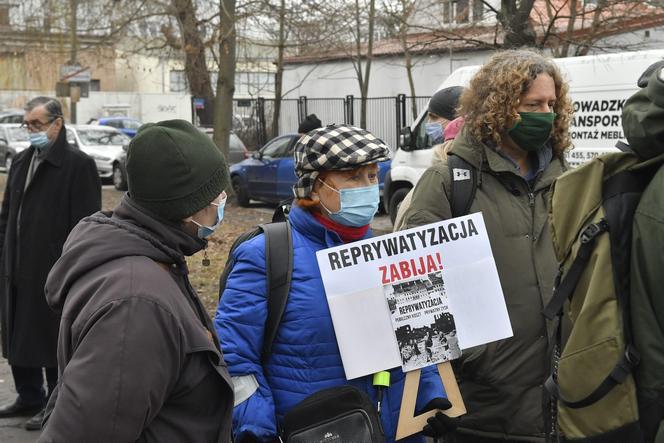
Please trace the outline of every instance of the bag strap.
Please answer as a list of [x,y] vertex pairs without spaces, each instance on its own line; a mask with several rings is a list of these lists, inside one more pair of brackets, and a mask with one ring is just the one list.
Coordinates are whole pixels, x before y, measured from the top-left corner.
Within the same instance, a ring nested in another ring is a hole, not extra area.
[[447,159],[451,180],[451,189],[450,202],[452,217],[458,217],[468,214],[476,193],[477,185],[477,173],[476,168],[462,158],[453,154],[449,154]]
[[567,407],[574,409],[586,407],[591,405],[602,399],[606,395],[617,385],[623,383],[627,376],[632,373],[633,369],[637,366],[640,359],[639,353],[631,346],[627,346],[624,354],[611,372],[592,393],[581,399],[576,401],[571,401],[563,398],[560,392],[559,386],[554,379],[553,375],[549,376],[545,383],[545,387],[550,394]]
[[609,230],[609,225],[605,219],[601,219],[599,222],[588,225],[583,231],[580,236],[580,244],[577,254],[564,279],[560,280],[562,269],[559,272],[556,285],[553,292],[552,298],[542,312],[547,319],[553,320],[555,316],[561,315],[563,306],[566,300],[570,299],[579,281],[592,254],[595,244],[596,237],[600,234]]
[[[265,249],[268,309],[265,327],[262,354],[262,362],[266,363],[271,353],[272,345],[276,336],[287,301],[291,284],[293,264],[293,247],[290,222],[284,222],[263,224],[259,225],[265,236]],[[283,251],[288,251],[285,257]]]

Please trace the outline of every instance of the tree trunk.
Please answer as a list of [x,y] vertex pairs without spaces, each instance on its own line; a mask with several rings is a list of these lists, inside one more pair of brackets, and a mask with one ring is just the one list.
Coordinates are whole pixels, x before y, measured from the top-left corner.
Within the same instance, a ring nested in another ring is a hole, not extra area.
[[197,24],[196,10],[192,0],[172,0],[173,11],[179,25],[182,44],[182,48],[185,58],[184,70],[189,86],[189,90],[192,95],[198,97],[202,97],[212,100],[213,94],[209,72],[207,66],[206,49]]
[[364,128],[366,121],[366,98],[364,94],[364,85],[362,63],[362,48],[361,29],[362,31],[361,22],[361,11],[359,3],[359,0],[355,0],[355,14],[356,36],[355,34],[356,42],[356,49],[357,63],[355,68],[359,86],[360,94],[360,127]]
[[536,46],[536,34],[529,20],[530,14],[533,7],[534,0],[521,0],[517,6],[517,0],[501,0],[501,9],[497,16],[497,18],[501,24],[505,33],[504,44],[504,48],[517,48],[525,46]]
[[235,70],[236,46],[235,13],[235,0],[220,0],[220,21],[219,62],[219,73],[216,87],[215,108],[213,123],[214,127],[214,141],[227,159],[229,154],[229,142],[232,125]]
[[[361,127],[366,130],[367,116],[367,102],[369,86],[371,65],[372,64],[375,17],[375,0],[370,0],[369,5],[368,28],[368,36],[365,69],[364,73],[362,77],[361,88]],[[359,15],[359,7],[358,9],[358,17]]]
[[283,82],[284,60],[284,53],[286,41],[285,34],[285,15],[286,9],[285,4],[285,0],[281,0],[279,10],[279,32],[277,46],[278,50],[277,54],[275,80],[275,96],[272,125],[272,137],[276,137],[279,132],[279,124]]
[[570,0],[570,4],[569,6],[570,10],[569,19],[566,30],[565,34],[565,40],[562,45],[557,57],[568,57],[569,55],[570,44],[573,37],[574,27],[575,22],[577,17],[577,0]]
[[412,107],[411,108],[413,121],[417,116],[417,103],[415,99],[416,94],[414,81],[413,74],[413,69],[414,65],[412,59],[412,55],[408,46],[408,41],[407,26],[404,19],[404,23],[401,24],[400,34],[402,46],[404,52],[405,62],[405,68],[407,72],[407,76],[409,85],[410,94],[412,98],[411,103]]

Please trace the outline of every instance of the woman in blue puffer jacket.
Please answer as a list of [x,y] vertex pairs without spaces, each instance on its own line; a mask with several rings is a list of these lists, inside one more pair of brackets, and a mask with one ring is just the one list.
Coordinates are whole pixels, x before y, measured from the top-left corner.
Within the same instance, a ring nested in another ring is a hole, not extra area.
[[[299,178],[294,188],[296,199],[289,216],[291,225],[294,257],[291,287],[286,307],[268,360],[263,367],[261,355],[267,311],[264,235],[260,235],[240,245],[234,252],[235,265],[229,276],[216,313],[215,325],[227,363],[235,385],[235,403],[233,425],[235,440],[240,443],[276,441],[285,413],[306,397],[322,389],[348,384],[365,391],[374,402],[377,397],[370,376],[346,380],[321,277],[316,258],[316,251],[371,237],[370,223],[379,205],[378,162],[388,159],[389,151],[382,141],[366,131],[356,128],[332,125],[309,132],[298,141],[295,148],[295,171]],[[386,391],[382,401],[381,421],[388,442],[394,442],[405,376],[399,368],[391,371],[391,386]],[[420,411],[450,407],[435,366],[422,371],[416,409]],[[438,413],[423,430],[425,434],[438,437],[454,426],[454,421]],[[423,442],[420,434],[401,441],[408,442]]]

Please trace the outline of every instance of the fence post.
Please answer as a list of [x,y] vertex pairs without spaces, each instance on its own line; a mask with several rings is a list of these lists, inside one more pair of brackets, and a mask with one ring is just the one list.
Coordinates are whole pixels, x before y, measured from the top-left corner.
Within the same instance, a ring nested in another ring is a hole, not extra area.
[[353,126],[354,124],[354,95],[347,95],[344,100],[344,123]]
[[298,99],[298,123],[303,121],[306,117],[308,114],[308,110],[307,97],[305,96],[300,96]]
[[266,141],[266,130],[265,107],[265,99],[262,97],[258,97],[256,101],[256,109],[259,122],[258,133],[257,141],[259,146],[265,145]]
[[395,101],[396,105],[396,136],[397,144],[399,144],[401,134],[401,130],[405,124],[406,120],[406,94],[398,94]]

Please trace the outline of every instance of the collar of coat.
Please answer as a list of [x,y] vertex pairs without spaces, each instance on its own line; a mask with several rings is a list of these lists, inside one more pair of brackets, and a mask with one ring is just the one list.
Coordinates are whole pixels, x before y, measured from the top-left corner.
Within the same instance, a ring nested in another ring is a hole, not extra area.
[[[66,147],[69,146],[66,137],[66,129],[63,125],[54,142],[47,150],[43,159],[42,162],[46,162],[58,168],[62,166],[63,160],[65,153]],[[31,152],[25,157],[30,159],[36,150],[32,145],[28,148]]]
[[[325,247],[332,247],[340,245],[344,243],[340,237],[336,232],[327,229],[307,210],[302,208],[294,203],[289,214],[289,220],[294,229],[314,242]],[[369,228],[363,237],[364,239],[373,237],[371,228]]]
[[[464,128],[454,141],[449,153],[459,156],[465,160],[483,173],[488,173],[496,175],[508,173],[514,175],[518,175],[512,162],[502,156],[494,149],[481,142],[476,141]],[[541,173],[534,185],[533,190],[536,191],[550,186],[555,179],[568,169],[567,164],[564,159],[554,158]]]

